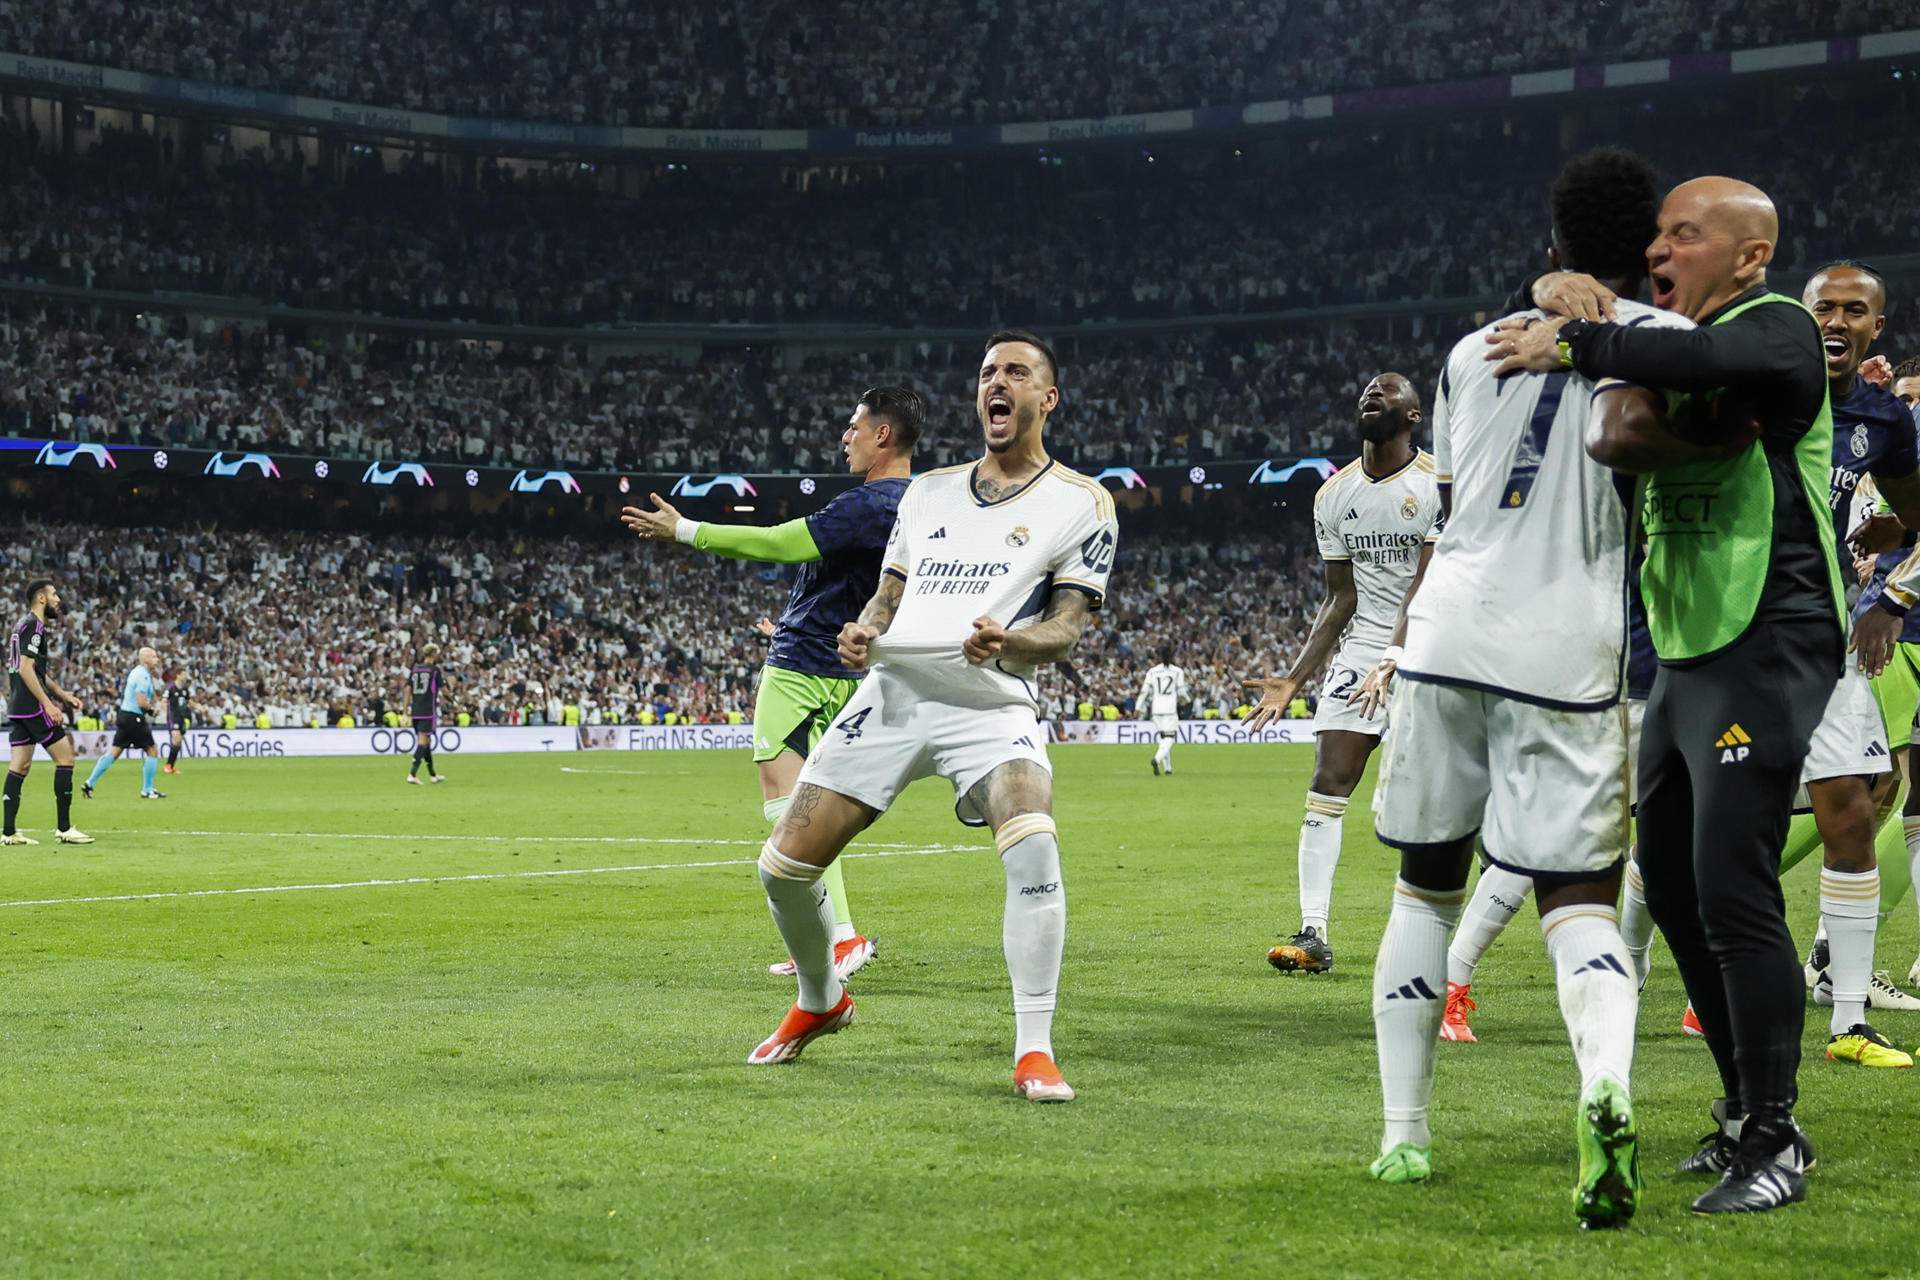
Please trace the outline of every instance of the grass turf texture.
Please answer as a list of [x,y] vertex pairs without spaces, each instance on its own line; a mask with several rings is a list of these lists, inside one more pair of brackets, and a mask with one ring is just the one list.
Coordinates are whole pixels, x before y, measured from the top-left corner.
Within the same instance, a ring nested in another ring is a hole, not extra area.
[[[1365,787],[1351,811],[1332,927],[1339,967],[1324,978],[1278,976],[1263,952],[1294,927],[1294,841],[1311,758],[1308,748],[1181,748],[1176,777],[1152,779],[1147,747],[1055,750],[1071,929],[1055,1046],[1080,1101],[1043,1109],[1012,1093],[1008,993],[999,944],[1003,879],[984,835],[956,825],[943,784],[919,783],[869,839],[962,851],[861,858],[847,868],[857,920],[880,944],[879,960],[854,983],[861,1020],[790,1067],[748,1069],[743,1057],[785,1011],[793,987],[764,973],[780,951],[751,863],[765,830],[745,753],[443,758],[446,786],[403,787],[404,760],[190,762],[163,803],[140,803],[125,765],[76,811],[98,845],[4,850],[0,900],[27,900],[452,876],[498,879],[0,908],[9,961],[3,1017],[12,1075],[1,1104],[0,1249],[9,1275],[265,1275],[1220,1275],[1309,1269],[1315,1276],[1775,1274],[1912,1275],[1917,1072],[1869,1072],[1824,1061],[1825,1011],[1809,1006],[1801,1115],[1823,1156],[1806,1204],[1763,1219],[1706,1223],[1686,1212],[1702,1185],[1669,1172],[1704,1130],[1713,1077],[1704,1047],[1679,1037],[1680,985],[1658,947],[1635,1076],[1647,1192],[1628,1232],[1583,1236],[1573,1224],[1575,1077],[1532,907],[1481,967],[1477,1045],[1441,1044],[1432,1183],[1388,1188],[1366,1178],[1379,1130],[1369,978],[1394,864],[1369,836]],[[1908,903],[1882,938],[1881,963],[1904,973],[1917,939]],[[1817,875],[1804,867],[1788,884],[1796,931],[1812,934]],[[45,838],[52,768],[37,763],[22,819]],[[526,873],[725,860],[736,865],[538,877]],[[1920,1015],[1883,1014],[1878,1024],[1903,1048],[1920,1041]]]

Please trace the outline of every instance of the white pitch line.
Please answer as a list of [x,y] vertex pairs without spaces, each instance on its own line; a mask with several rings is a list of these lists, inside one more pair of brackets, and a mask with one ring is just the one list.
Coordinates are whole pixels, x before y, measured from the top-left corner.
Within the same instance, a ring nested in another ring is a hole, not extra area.
[[[0,909],[26,907],[111,903],[222,896],[257,895],[432,884],[479,882],[529,878],[549,878],[686,869],[699,869],[756,865],[753,858],[696,862],[635,865],[589,868],[372,879],[361,881],[155,892],[51,899],[0,901]],[[873,852],[843,854],[848,858],[880,858],[926,856],[980,849],[976,845],[947,845],[903,848]]]
[[589,769],[566,766],[559,766],[559,773],[594,776],[646,776],[650,777],[691,774],[693,770],[679,769],[642,770],[618,769]]
[[[635,845],[675,845],[760,847],[765,839],[719,839],[688,837],[604,836],[543,836],[475,834],[471,835],[320,832],[180,830],[160,829],[123,830],[107,829],[109,834],[140,836],[169,836],[333,840],[440,841],[444,842],[573,843]],[[930,847],[908,842],[861,841],[860,848],[916,850]]]

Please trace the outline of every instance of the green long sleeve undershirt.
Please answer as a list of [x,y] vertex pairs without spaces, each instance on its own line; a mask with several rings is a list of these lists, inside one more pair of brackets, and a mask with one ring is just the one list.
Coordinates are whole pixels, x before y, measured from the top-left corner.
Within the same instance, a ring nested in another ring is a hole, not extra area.
[[821,559],[822,555],[811,533],[806,518],[799,518],[774,526],[729,525],[700,522],[693,544],[701,550],[736,559],[786,564],[804,563]]

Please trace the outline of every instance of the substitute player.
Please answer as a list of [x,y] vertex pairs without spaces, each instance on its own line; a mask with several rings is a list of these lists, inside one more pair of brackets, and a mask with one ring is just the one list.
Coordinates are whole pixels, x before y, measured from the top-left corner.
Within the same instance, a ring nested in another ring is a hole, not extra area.
[[[800,565],[782,615],[771,631],[754,710],[755,750],[766,820],[775,824],[786,809],[805,758],[861,682],[840,663],[836,646],[840,628],[858,616],[880,576],[882,556],[910,475],[913,449],[926,423],[925,398],[907,386],[881,386],[862,393],[840,438],[849,471],[864,477],[864,483],[835,498],[818,512],[771,527],[728,525],[687,520],[654,493],[654,510],[625,507],[621,520],[643,539],[671,540],[734,559]],[[835,971],[844,981],[874,956],[875,944],[855,929],[840,867],[836,862],[821,877],[834,908]],[[772,973],[790,977],[795,971],[792,959],[769,966]]]
[[1412,445],[1412,434],[1422,421],[1418,392],[1402,374],[1384,372],[1368,383],[1357,406],[1362,455],[1325,482],[1315,497],[1314,520],[1328,591],[1300,655],[1285,676],[1245,681],[1262,695],[1247,723],[1254,732],[1284,715],[1298,688],[1312,678],[1335,647],[1338,651],[1323,681],[1315,719],[1315,763],[1298,842],[1298,887],[1301,924],[1291,939],[1270,949],[1267,960],[1283,972],[1325,973],[1334,966],[1327,931],[1333,882],[1341,854],[1344,812],[1385,727],[1385,719],[1365,717],[1350,699],[1388,644],[1409,591],[1425,568],[1443,521],[1432,456]]
[[1151,765],[1154,776],[1172,775],[1171,750],[1179,730],[1180,707],[1191,697],[1184,670],[1173,663],[1174,651],[1171,644],[1161,646],[1158,664],[1148,669],[1136,702],[1137,711],[1154,723],[1158,741]]
[[11,632],[8,646],[10,761],[4,789],[4,823],[0,827],[0,845],[35,845],[39,842],[17,831],[17,818],[24,782],[30,771],[35,747],[44,748],[55,763],[56,838],[60,843],[89,844],[95,840],[70,824],[74,744],[65,726],[66,714],[84,709],[81,700],[52,682],[48,624],[60,617],[61,600],[54,582],[44,578],[31,581],[26,591],[28,613]]
[[[1445,363],[1435,404],[1434,437],[1440,483],[1447,486],[1448,524],[1422,582],[1407,602],[1403,636],[1368,678],[1363,704],[1371,707],[1396,675],[1402,680],[1375,800],[1378,837],[1401,852],[1399,876],[1375,968],[1373,1004],[1386,1127],[1372,1176],[1392,1184],[1424,1180],[1432,1171],[1428,1120],[1449,933],[1460,917],[1476,833],[1493,864],[1531,879],[1579,1074],[1577,1218],[1588,1227],[1623,1225],[1634,1214],[1640,1182],[1630,1082],[1638,992],[1613,911],[1628,840],[1625,586],[1629,568],[1626,510],[1611,474],[1588,450],[1607,456],[1620,439],[1662,430],[1659,399],[1638,387],[1557,371],[1501,381],[1484,358],[1488,328],[1460,340]],[[1609,148],[1574,158],[1552,187],[1552,261],[1580,264],[1630,297],[1646,270],[1640,254],[1655,222],[1655,187],[1650,167],[1633,153]],[[1645,327],[1691,326],[1639,303],[1620,302],[1622,320]]]
[[902,500],[877,593],[840,635],[839,651],[848,668],[873,670],[804,765],[792,801],[762,853],[759,871],[774,919],[797,965],[798,999],[777,1028],[747,1059],[755,1066],[792,1061],[811,1040],[851,1023],[855,1006],[832,969],[830,912],[819,882],[825,867],[915,779],[934,774],[953,783],[960,820],[992,827],[1006,878],[1003,944],[1013,991],[1015,1086],[1029,1101],[1062,1102],[1074,1096],[1055,1063],[1050,1036],[1065,937],[1066,903],[1052,803],[1052,777],[1037,716],[1036,668],[1068,656],[1104,596],[1118,538],[1112,498],[1102,486],[1057,464],[1046,454],[1043,429],[1061,400],[1055,354],[1033,334],[1011,329],[992,335],[978,374],[976,404],[986,446],[979,461],[918,476]]
[[146,756],[143,768],[140,798],[155,800],[166,798],[154,786],[159,767],[158,747],[152,732],[151,718],[158,709],[158,687],[155,677],[160,668],[160,655],[151,647],[141,647],[136,664],[126,675],[116,716],[115,733],[111,748],[99,758],[82,786],[83,795],[90,801],[96,785],[126,751],[138,751]]
[[162,771],[170,775],[178,774],[177,762],[184,743],[184,733],[192,727],[193,720],[188,689],[186,668],[182,665],[174,672],[165,692],[165,701],[169,742],[167,759]]
[[438,644],[429,642],[421,651],[421,660],[410,668],[408,679],[411,724],[415,739],[415,747],[406,781],[412,785],[420,785],[418,771],[424,762],[432,783],[440,784],[445,776],[438,774],[433,758],[434,741],[438,726],[440,697],[443,685],[443,674],[439,664],[441,649]]
[[[1693,1203],[1699,1213],[1765,1212],[1803,1199],[1813,1148],[1793,1118],[1805,1000],[1779,882],[1779,856],[1807,750],[1845,667],[1846,619],[1827,498],[1832,452],[1832,422],[1821,330],[1801,303],[1768,290],[1765,274],[1779,236],[1777,213],[1765,192],[1732,178],[1708,177],[1685,182],[1668,194],[1647,257],[1655,304],[1697,321],[1689,331],[1561,318],[1528,326],[1507,322],[1487,339],[1500,371],[1572,368],[1594,378],[1616,377],[1692,397],[1685,416],[1690,437],[1726,444],[1723,456],[1701,459],[1696,445],[1669,437],[1640,446],[1615,468],[1640,473],[1636,502],[1649,549],[1641,589],[1661,666],[1646,712],[1639,769],[1638,858],[1650,911],[1667,940],[1718,1068],[1724,1092],[1712,1144],[1683,1163],[1683,1171],[1722,1175],[1719,1184]],[[1534,286],[1535,298],[1555,297],[1550,277]]]

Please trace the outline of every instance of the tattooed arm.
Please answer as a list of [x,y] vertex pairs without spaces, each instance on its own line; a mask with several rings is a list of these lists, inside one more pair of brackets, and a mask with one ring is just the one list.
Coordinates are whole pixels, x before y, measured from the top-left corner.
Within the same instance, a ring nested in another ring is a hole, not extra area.
[[1055,587],[1040,623],[1011,632],[987,616],[974,620],[974,631],[963,644],[963,651],[970,664],[979,665],[1000,656],[1029,666],[1058,661],[1070,655],[1090,619],[1092,599],[1086,592],[1070,587]]
[[885,632],[896,614],[903,597],[905,580],[892,573],[883,572],[878,588],[863,610],[858,620],[844,625],[838,638],[838,651],[842,664],[853,670],[865,670],[868,663],[868,649],[873,640]]

